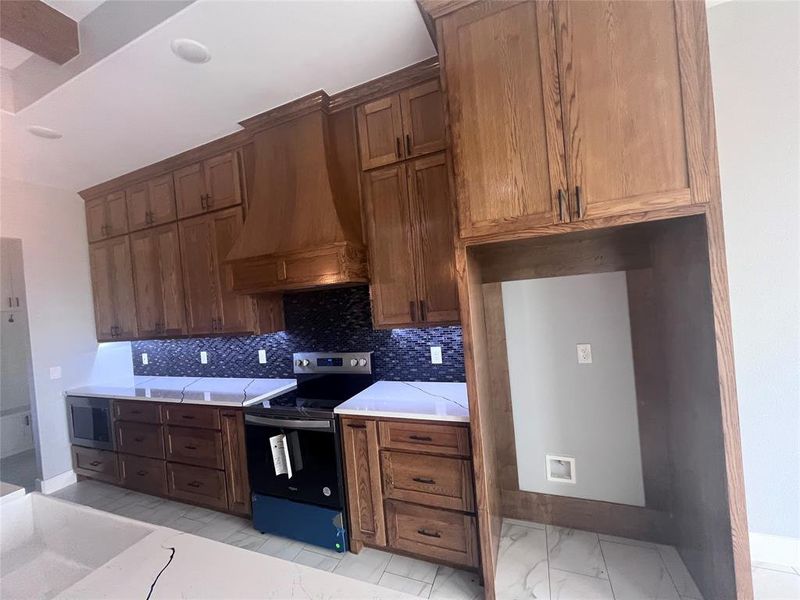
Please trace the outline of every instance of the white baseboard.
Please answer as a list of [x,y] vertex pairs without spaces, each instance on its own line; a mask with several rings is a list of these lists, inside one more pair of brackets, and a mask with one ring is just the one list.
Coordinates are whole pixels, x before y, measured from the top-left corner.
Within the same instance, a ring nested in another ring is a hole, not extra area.
[[51,494],[59,490],[69,486],[77,482],[77,476],[75,472],[70,470],[59,475],[44,480],[36,478],[36,489],[44,494]]
[[800,538],[796,538],[751,532],[749,533],[751,560],[756,561],[800,568]]

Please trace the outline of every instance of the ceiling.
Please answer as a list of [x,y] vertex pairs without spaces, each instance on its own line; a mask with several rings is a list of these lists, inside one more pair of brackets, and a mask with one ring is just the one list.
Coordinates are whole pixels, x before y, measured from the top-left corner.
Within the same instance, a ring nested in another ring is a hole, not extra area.
[[[392,0],[361,2],[333,0],[295,2],[290,0],[199,0],[191,4],[17,113],[0,112],[1,176],[78,191],[238,130],[238,121],[319,89],[332,94],[435,55],[436,54],[414,0]],[[179,59],[170,51],[170,42],[178,37],[198,40],[209,48],[213,59],[204,64],[192,64]],[[62,132],[62,139],[50,140],[34,137],[25,129],[36,124]],[[50,4],[77,19],[68,5],[101,4],[94,1],[47,0]]]

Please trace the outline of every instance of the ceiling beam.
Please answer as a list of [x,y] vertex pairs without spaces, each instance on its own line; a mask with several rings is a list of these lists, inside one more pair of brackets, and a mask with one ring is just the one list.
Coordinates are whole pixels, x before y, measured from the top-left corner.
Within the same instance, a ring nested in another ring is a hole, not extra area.
[[0,5],[0,37],[12,42],[58,64],[63,64],[77,55],[79,51],[78,23],[40,0],[1,0]]

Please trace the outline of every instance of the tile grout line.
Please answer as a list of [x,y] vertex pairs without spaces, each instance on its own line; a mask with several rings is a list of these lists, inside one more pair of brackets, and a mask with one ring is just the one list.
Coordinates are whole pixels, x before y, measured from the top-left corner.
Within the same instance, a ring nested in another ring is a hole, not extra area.
[[545,538],[546,555],[547,565],[548,591],[548,597],[552,600],[552,586],[551,569],[550,556],[549,539],[547,529],[547,524],[544,528]]
[[609,586],[611,589],[613,599],[616,600],[616,595],[607,561],[606,562],[605,555],[603,549],[602,540],[600,540],[598,534],[598,546],[599,546],[605,569],[608,578]]
[[[656,545],[655,550],[658,555],[660,560],[663,567],[667,573],[679,598],[683,598],[679,591],[675,582],[675,579],[661,552],[660,548]],[[679,560],[683,561],[682,557],[678,554]],[[688,575],[691,577],[691,574]]]

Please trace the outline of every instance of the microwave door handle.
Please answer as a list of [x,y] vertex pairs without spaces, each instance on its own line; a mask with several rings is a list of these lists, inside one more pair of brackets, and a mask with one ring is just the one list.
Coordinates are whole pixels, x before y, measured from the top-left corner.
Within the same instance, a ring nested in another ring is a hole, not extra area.
[[290,429],[303,430],[332,431],[333,429],[331,422],[326,420],[308,420],[286,419],[262,417],[253,415],[245,415],[245,423],[260,426],[267,426]]

